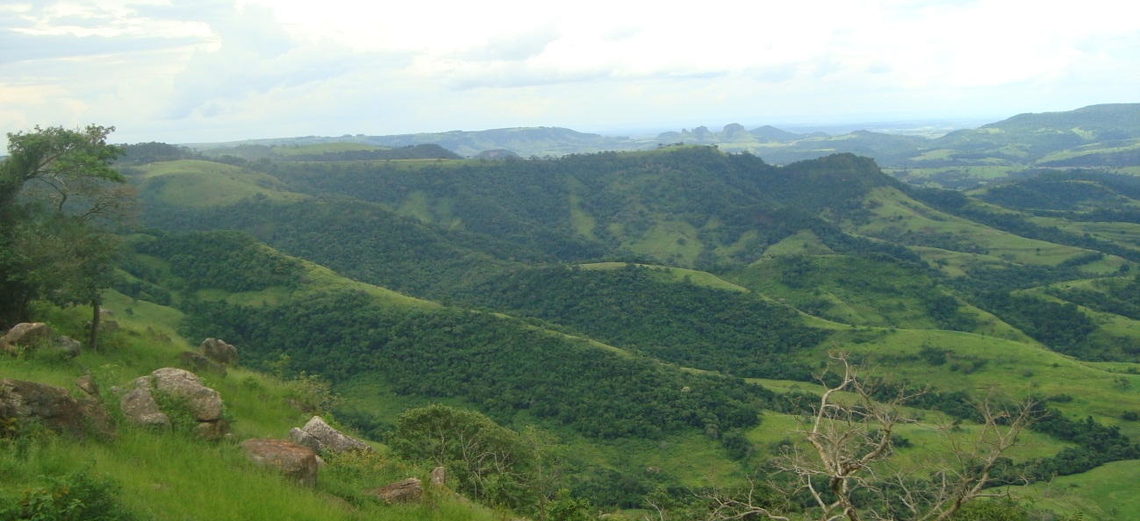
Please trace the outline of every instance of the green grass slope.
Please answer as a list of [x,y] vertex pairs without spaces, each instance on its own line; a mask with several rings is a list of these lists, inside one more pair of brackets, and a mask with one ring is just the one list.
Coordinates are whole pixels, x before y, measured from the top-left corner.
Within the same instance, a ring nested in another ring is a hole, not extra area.
[[272,176],[231,165],[209,161],[185,159],[155,163],[142,166],[132,180],[139,185],[140,191],[147,197],[167,205],[197,208],[230,205],[247,198],[262,197],[277,201],[296,201],[302,199],[303,195],[287,191],[280,182]]
[[[16,501],[41,487],[82,485],[75,473],[84,473],[99,482],[110,482],[122,511],[136,519],[250,520],[305,519],[309,520],[418,519],[447,520],[470,519],[498,519],[498,515],[473,503],[441,497],[419,506],[388,506],[363,494],[363,490],[416,474],[426,478],[427,468],[379,455],[365,465],[333,459],[321,472],[316,489],[298,485],[253,464],[242,453],[236,442],[251,437],[285,438],[290,428],[301,425],[310,417],[291,405],[303,390],[294,383],[240,368],[230,368],[227,375],[203,375],[205,384],[221,393],[235,437],[214,444],[186,434],[158,431],[129,425],[118,419],[118,398],[111,389],[160,367],[177,366],[176,354],[188,348],[190,343],[166,330],[179,312],[111,293],[107,301],[118,317],[123,317],[119,331],[104,335],[104,350],[97,352],[86,351],[72,361],[34,354],[17,358],[0,356],[0,373],[7,378],[33,380],[72,389],[75,378],[89,373],[102,390],[102,397],[117,422],[117,434],[111,439],[73,439],[44,432],[29,438],[0,438],[0,498]],[[41,315],[60,331],[76,335],[81,311],[43,309]],[[57,497],[66,497],[69,488],[56,489]]]

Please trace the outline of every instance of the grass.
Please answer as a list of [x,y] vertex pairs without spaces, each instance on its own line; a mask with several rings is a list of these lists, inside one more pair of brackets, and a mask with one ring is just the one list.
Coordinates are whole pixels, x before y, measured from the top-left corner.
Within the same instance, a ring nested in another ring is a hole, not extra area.
[[623,262],[598,262],[578,265],[583,269],[592,270],[606,270],[619,269],[631,265],[653,269],[656,274],[662,275],[662,279],[671,282],[686,282],[705,287],[741,292],[749,292],[747,288],[723,279],[713,274],[703,271],[693,269]]
[[1082,513],[1085,519],[1107,521],[1113,520],[1128,521],[1140,518],[1140,498],[1129,485],[1140,482],[1140,460],[1112,462],[1081,474],[1057,477],[1050,481],[1027,486],[1003,487],[999,492],[1008,492],[1037,507],[1068,515]]
[[291,202],[303,199],[304,195],[287,191],[277,179],[269,175],[226,164],[199,160],[178,160],[147,164],[141,168],[142,173],[138,181],[145,191],[154,193],[161,202],[176,206],[200,208],[231,205],[243,199],[258,196],[262,196],[274,201]]
[[874,218],[865,224],[848,225],[857,233],[884,238],[905,234],[919,237],[939,235],[953,241],[953,245],[927,244],[920,245],[970,253],[980,247],[990,257],[1018,263],[1052,266],[1079,255],[1088,253],[1088,250],[1022,237],[941,212],[916,201],[895,188],[881,187],[875,189],[867,199],[867,206]]
[[[975,395],[981,392],[998,392],[1014,398],[1032,395],[1043,397],[1069,395],[1072,401],[1049,404],[1065,413],[1080,418],[1088,416],[1108,425],[1118,425],[1123,433],[1132,437],[1140,435],[1140,422],[1121,421],[1120,416],[1127,411],[1140,411],[1140,374],[1123,374],[1129,370],[1140,370],[1140,364],[1099,364],[1080,361],[1054,352],[1034,343],[959,332],[895,329],[864,329],[838,332],[827,349],[836,349],[867,356],[877,372],[892,381],[908,381],[946,391],[965,391]],[[939,365],[924,362],[920,352],[924,348],[947,349],[949,353],[947,362]],[[819,359],[824,354],[816,353],[806,359]]]
[[764,257],[771,257],[785,255],[823,255],[835,253],[831,249],[822,242],[814,232],[807,230],[802,230],[768,247],[763,254]]
[[635,237],[625,236],[621,244],[631,251],[651,256],[675,265],[693,265],[703,248],[703,244],[699,239],[699,230],[688,222],[661,218],[653,221],[653,225],[645,232]]
[[[156,431],[118,422],[116,437],[110,440],[74,439],[41,433],[27,443],[0,438],[0,498],[18,497],[27,488],[47,485],[51,478],[66,476],[81,470],[115,483],[120,490],[118,497],[127,510],[142,519],[213,520],[394,520],[419,519],[444,521],[501,519],[502,514],[456,498],[439,495],[421,505],[387,506],[363,494],[363,490],[415,475],[425,479],[428,470],[380,455],[353,459],[334,458],[321,472],[316,489],[303,487],[251,463],[236,442],[249,437],[285,438],[289,428],[301,425],[308,417],[287,404],[293,390],[291,383],[233,366],[226,376],[202,376],[206,384],[221,393],[235,437],[215,444],[184,434]],[[186,340],[152,329],[144,332],[124,328],[107,336],[102,352],[87,351],[72,360],[32,355],[20,358],[0,357],[0,372],[4,377],[37,381],[72,389],[75,378],[86,371],[94,377],[113,416],[118,418],[117,397],[111,389],[159,367],[174,365],[176,354],[188,347]],[[74,334],[83,317],[79,309],[46,308],[40,311],[52,326],[65,333]],[[161,318],[163,311],[134,303],[139,312],[124,324],[142,320],[148,313]]]

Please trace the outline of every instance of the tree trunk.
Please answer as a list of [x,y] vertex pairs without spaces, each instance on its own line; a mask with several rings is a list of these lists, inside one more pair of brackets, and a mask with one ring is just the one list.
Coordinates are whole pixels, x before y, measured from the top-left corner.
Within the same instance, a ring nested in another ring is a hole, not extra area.
[[100,325],[100,308],[101,298],[96,297],[91,300],[92,312],[92,316],[88,338],[88,348],[97,351],[98,347],[97,341],[98,337],[98,332]]

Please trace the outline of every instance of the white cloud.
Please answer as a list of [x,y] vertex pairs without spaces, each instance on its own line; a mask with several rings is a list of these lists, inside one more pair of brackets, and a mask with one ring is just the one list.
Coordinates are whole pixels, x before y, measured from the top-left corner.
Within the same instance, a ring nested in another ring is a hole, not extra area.
[[354,0],[144,0],[70,0],[0,4],[0,131],[20,130],[35,124],[114,124],[126,140],[200,141],[289,134],[382,133],[540,124],[596,128],[608,126],[740,121],[757,123],[890,116],[1004,115],[1022,111],[1067,109],[1098,102],[1135,101],[1134,86],[1140,82],[1140,22],[1117,0],[1087,0],[1078,5],[1050,0],[869,0],[780,2],[733,1],[675,9],[658,2],[584,0],[566,5],[527,1],[362,3]]

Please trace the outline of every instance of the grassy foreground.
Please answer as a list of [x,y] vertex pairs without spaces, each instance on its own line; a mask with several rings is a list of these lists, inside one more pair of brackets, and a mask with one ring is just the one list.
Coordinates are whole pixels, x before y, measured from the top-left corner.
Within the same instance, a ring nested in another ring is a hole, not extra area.
[[[249,462],[238,445],[241,440],[256,437],[285,438],[290,428],[301,425],[310,417],[290,404],[306,398],[303,385],[239,368],[231,368],[226,375],[202,375],[205,384],[220,392],[235,436],[212,444],[185,433],[152,430],[129,425],[122,421],[114,388],[162,366],[177,366],[175,355],[188,348],[188,343],[170,332],[152,329],[141,331],[125,327],[105,337],[103,352],[85,352],[71,361],[34,353],[20,358],[0,357],[0,375],[6,378],[36,381],[63,387],[78,395],[73,381],[86,372],[94,377],[117,428],[111,439],[75,439],[31,426],[11,436],[0,437],[0,519],[8,519],[7,509],[23,504],[40,502],[40,507],[54,513],[43,519],[63,519],[64,506],[54,511],[43,502],[84,503],[93,508],[97,498],[110,495],[119,516],[102,519],[226,520],[492,520],[507,516],[449,494],[437,494],[416,505],[386,505],[362,491],[409,477],[427,478],[428,467],[398,460],[379,444],[375,455],[330,457],[320,472],[316,488],[307,488]],[[81,319],[77,314],[53,309],[46,318],[59,331],[74,335]],[[106,494],[87,497],[80,495],[84,489],[107,490]]]

